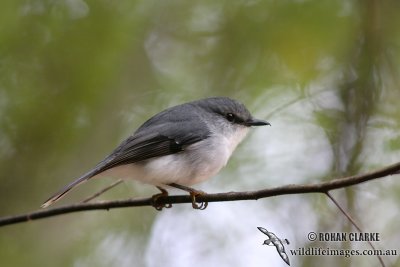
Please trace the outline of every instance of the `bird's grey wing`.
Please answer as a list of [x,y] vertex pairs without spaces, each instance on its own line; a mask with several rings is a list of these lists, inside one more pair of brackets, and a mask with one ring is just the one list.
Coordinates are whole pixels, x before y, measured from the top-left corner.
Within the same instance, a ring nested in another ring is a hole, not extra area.
[[146,160],[154,157],[158,157],[178,153],[184,150],[187,146],[200,141],[206,138],[206,136],[195,134],[197,133],[190,133],[183,135],[172,137],[164,134],[156,133],[150,136],[138,137],[136,135],[132,136],[126,140],[108,157],[104,161],[98,165],[97,173],[99,173],[116,166],[138,162]]
[[116,166],[143,161],[154,157],[158,157],[181,152],[187,146],[205,139],[210,136],[210,131],[206,124],[199,116],[197,111],[184,104],[178,111],[176,108],[168,109],[154,116],[148,120],[131,136],[124,141],[105,159],[96,166],[94,175]]

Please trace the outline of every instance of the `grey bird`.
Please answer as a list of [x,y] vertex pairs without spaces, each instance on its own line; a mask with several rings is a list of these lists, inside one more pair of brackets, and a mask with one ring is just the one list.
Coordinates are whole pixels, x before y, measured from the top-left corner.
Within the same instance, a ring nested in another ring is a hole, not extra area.
[[167,195],[166,187],[175,187],[189,192],[192,198],[192,208],[205,208],[204,204],[199,207],[196,202],[195,197],[204,193],[188,187],[206,180],[218,173],[222,167],[226,165],[231,155],[237,146],[243,139],[251,126],[271,125],[263,120],[255,119],[243,104],[235,100],[225,97],[213,97],[186,103],[169,108],[153,116],[142,125],[130,136],[119,145],[111,154],[101,161],[91,170],[59,191],[48,199],[42,206],[44,208],[56,202],[72,189],[90,179],[100,177],[129,178],[157,186],[162,193],[154,196]]

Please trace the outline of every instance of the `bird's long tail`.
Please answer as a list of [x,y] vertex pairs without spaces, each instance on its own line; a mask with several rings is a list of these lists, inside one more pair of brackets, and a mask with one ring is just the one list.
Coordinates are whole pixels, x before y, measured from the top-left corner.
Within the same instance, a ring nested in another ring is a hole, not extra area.
[[59,200],[65,195],[72,189],[77,186],[85,182],[96,174],[96,170],[95,169],[91,171],[90,171],[66,186],[52,196],[41,205],[41,208],[45,208],[51,205]]

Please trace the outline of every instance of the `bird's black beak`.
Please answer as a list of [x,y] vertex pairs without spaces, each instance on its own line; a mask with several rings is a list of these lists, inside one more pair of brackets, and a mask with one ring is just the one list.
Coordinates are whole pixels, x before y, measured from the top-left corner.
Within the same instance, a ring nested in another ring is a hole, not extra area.
[[247,119],[246,124],[249,126],[263,126],[268,125],[272,126],[271,125],[269,122],[262,120],[260,120],[252,118],[248,120]]

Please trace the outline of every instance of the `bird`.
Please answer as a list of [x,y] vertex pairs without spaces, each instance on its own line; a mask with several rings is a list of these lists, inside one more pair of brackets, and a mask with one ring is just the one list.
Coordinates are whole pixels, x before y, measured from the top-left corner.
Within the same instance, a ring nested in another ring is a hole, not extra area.
[[288,256],[285,250],[283,243],[285,243],[289,245],[289,241],[286,239],[283,240],[284,242],[273,233],[262,227],[257,227],[261,232],[268,236],[268,239],[264,240],[263,245],[274,246],[275,246],[276,249],[278,253],[285,263],[290,266],[290,261]]
[[[156,186],[162,193],[153,196],[155,203],[158,197],[168,195],[167,188],[175,187],[188,192],[191,196],[193,209],[205,209],[206,205],[198,205],[195,197],[205,193],[190,187],[206,180],[215,175],[225,166],[236,147],[245,137],[250,127],[270,125],[267,121],[254,118],[243,103],[227,97],[210,97],[182,104],[168,108],[155,115],[146,121],[131,135],[126,139],[92,169],[64,187],[45,201],[41,207],[45,208],[57,202],[72,189],[93,178],[102,177],[129,178]],[[162,205],[154,204],[157,209],[162,209]]]

